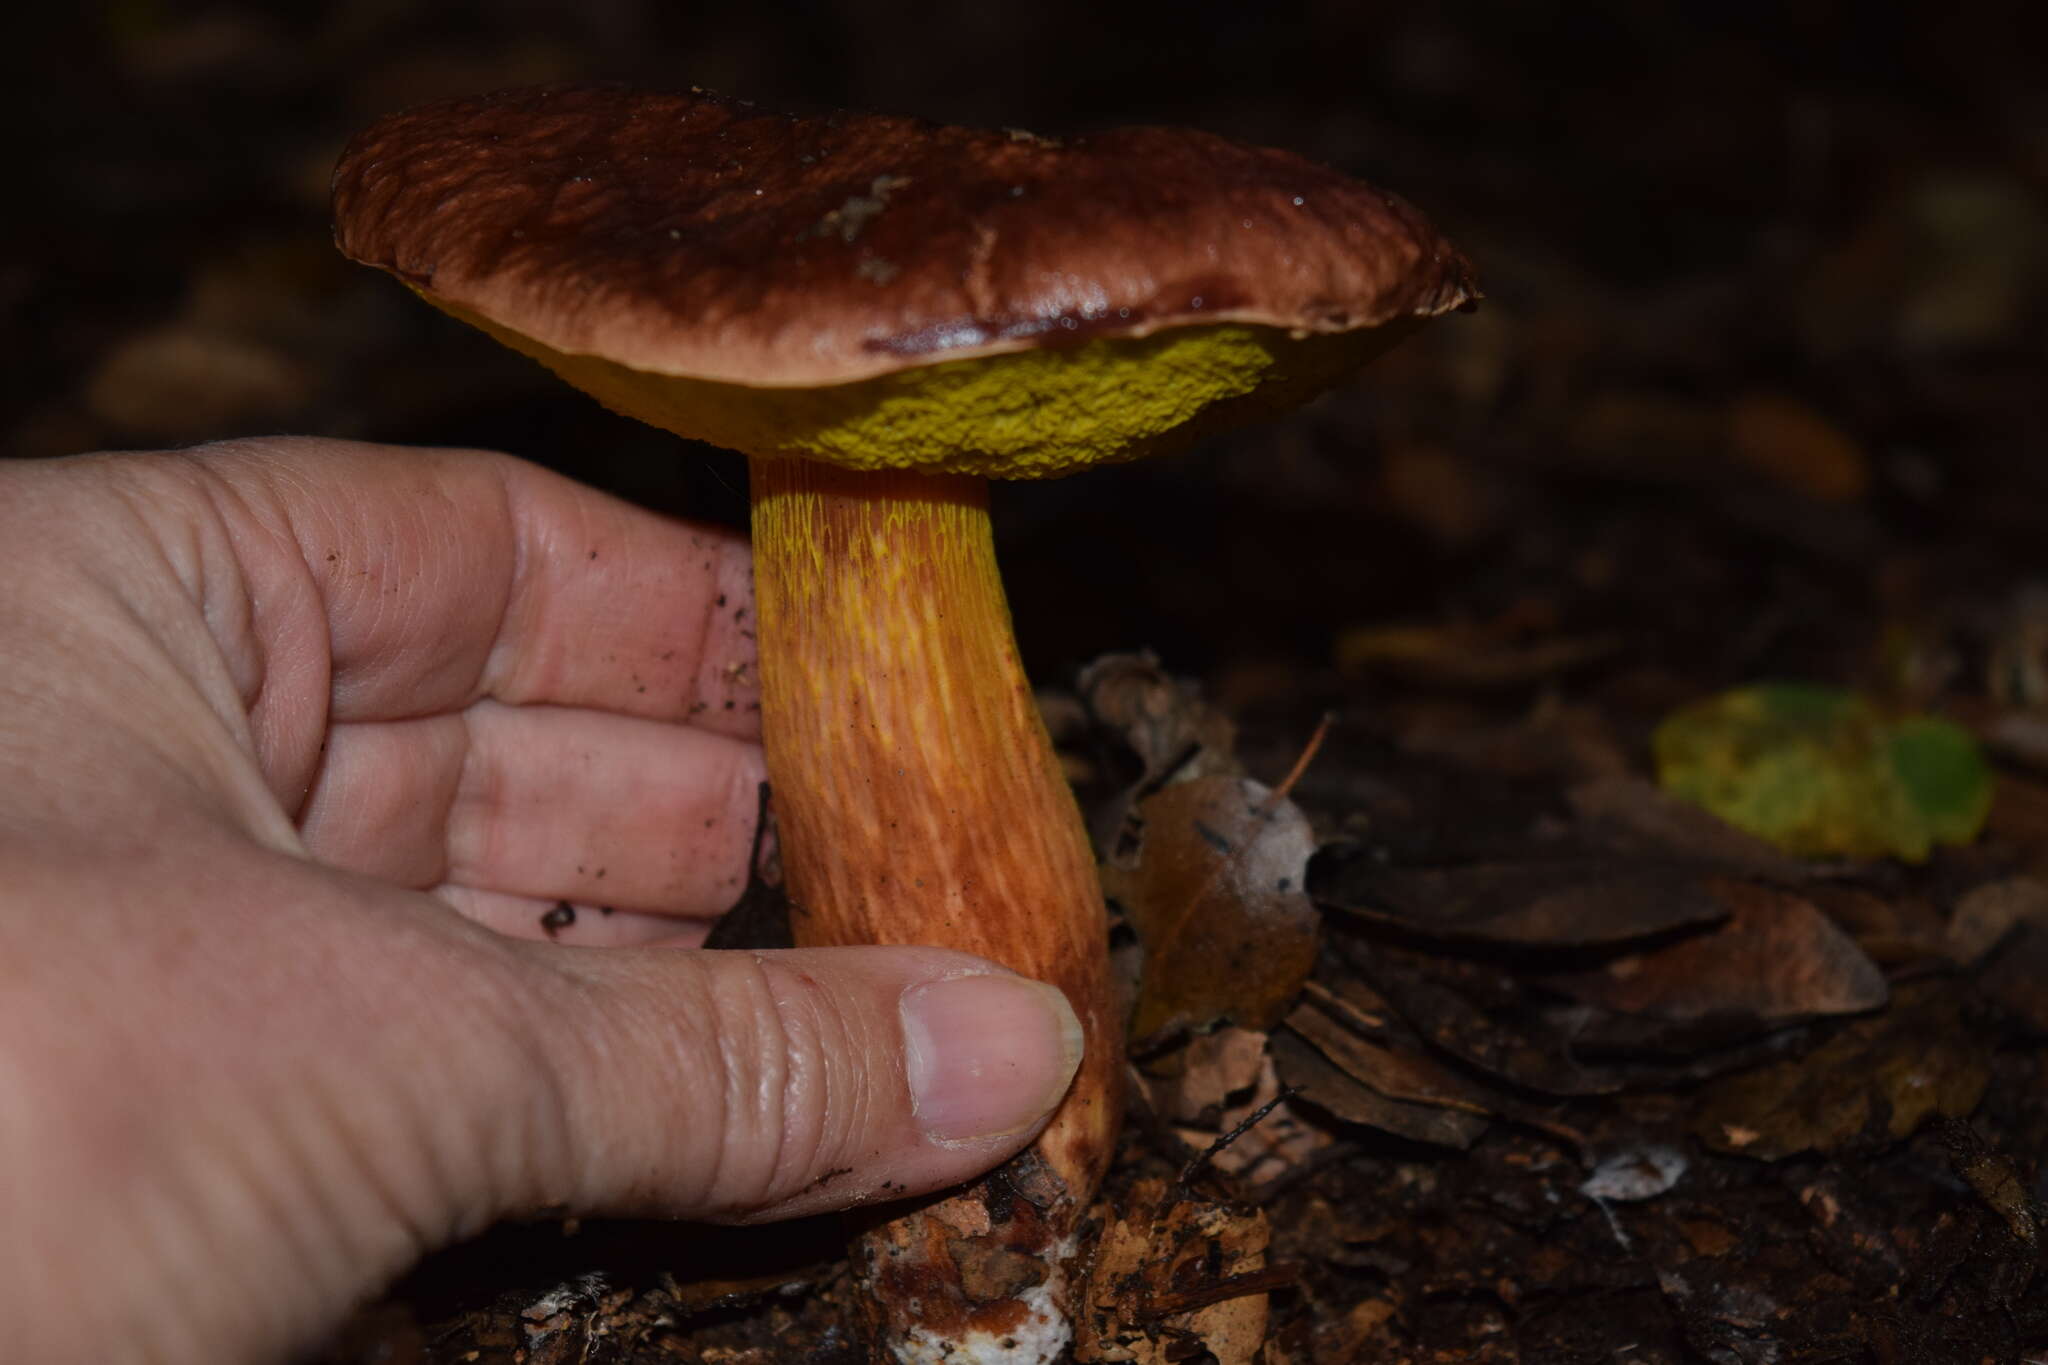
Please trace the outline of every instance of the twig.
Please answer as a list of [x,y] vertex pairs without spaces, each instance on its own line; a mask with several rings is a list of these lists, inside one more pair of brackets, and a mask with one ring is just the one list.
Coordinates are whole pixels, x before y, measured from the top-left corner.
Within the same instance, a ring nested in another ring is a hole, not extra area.
[[1287,796],[1302,777],[1320,749],[1334,721],[1334,712],[1325,711],[1320,718],[1319,723],[1289,771],[1271,791],[1266,799],[1265,814],[1270,815]]
[[1228,1300],[1290,1287],[1300,1280],[1304,1268],[1299,1263],[1283,1262],[1260,1269],[1227,1276],[1187,1291],[1157,1298],[1147,1297],[1134,1315],[1137,1321],[1152,1321],[1175,1314],[1195,1311]]
[[1158,792],[1194,761],[1203,747],[1199,740],[1189,740],[1158,772],[1146,778],[1134,788],[1128,802],[1133,808],[1145,798]]
[[1275,1097],[1260,1106],[1189,1161],[1180,1173],[1176,1183],[1178,1189],[1184,1194],[1190,1189],[1194,1180],[1216,1156],[1247,1133],[1285,1101],[1299,1092],[1296,1087],[1284,1087]]

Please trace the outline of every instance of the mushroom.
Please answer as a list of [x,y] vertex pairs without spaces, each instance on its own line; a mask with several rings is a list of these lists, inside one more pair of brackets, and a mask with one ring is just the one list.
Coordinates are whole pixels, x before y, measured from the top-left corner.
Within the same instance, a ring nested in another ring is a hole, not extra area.
[[1469,265],[1403,200],[1299,158],[1189,130],[1132,127],[1063,141],[856,113],[793,118],[713,95],[585,85],[518,90],[445,102],[386,118],[353,140],[334,177],[337,239],[345,254],[392,272],[430,302],[542,362],[616,411],[749,455],[766,751],[798,941],[807,944],[937,944],[977,953],[1064,989],[1084,1026],[1086,1055],[1062,1108],[1031,1147],[981,1184],[875,1224],[856,1253],[873,1330],[899,1361],[1046,1361],[1066,1349],[1077,1225],[1108,1163],[1120,1117],[1121,1035],[1106,977],[1105,908],[1088,840],[1021,668],[992,551],[985,480],[1055,476],[1170,449],[1227,424],[1294,404],[1333,383],[1417,322],[1477,298]]

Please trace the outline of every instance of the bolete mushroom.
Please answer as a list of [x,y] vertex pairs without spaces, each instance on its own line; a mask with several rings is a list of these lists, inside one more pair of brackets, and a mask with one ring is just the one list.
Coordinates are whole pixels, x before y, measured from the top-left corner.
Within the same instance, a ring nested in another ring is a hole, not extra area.
[[1066,1347],[1074,1231],[1109,1159],[1120,1114],[1121,1034],[1106,979],[1104,906],[1088,841],[1020,666],[990,541],[985,480],[1057,476],[1178,446],[1221,425],[1296,403],[1340,378],[1415,323],[1477,297],[1468,264],[1404,201],[1294,156],[1187,130],[1133,127],[1064,141],[870,115],[784,116],[713,95],[574,86],[513,91],[436,104],[382,120],[349,145],[335,174],[338,243],[623,413],[749,455],[767,757],[798,941],[808,944],[936,944],[975,952],[1063,988],[1085,1026],[1086,1058],[1062,1108],[1033,1146],[977,1188],[913,1208],[868,1233],[857,1256],[879,1338],[899,1361],[1050,1361]]

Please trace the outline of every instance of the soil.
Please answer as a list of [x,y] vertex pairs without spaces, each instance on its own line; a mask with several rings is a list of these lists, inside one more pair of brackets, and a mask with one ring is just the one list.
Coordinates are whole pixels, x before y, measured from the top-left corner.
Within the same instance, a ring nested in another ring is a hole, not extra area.
[[[17,198],[0,258],[0,442],[16,458],[284,431],[507,449],[660,508],[739,523],[744,467],[618,419],[332,252],[324,177],[347,133],[385,111],[442,94],[582,75],[704,85],[782,106],[875,108],[1057,134],[1128,122],[1181,122],[1300,151],[1389,185],[1422,206],[1479,265],[1487,302],[1434,325],[1310,409],[1166,462],[1000,492],[996,511],[1020,637],[1117,880],[1121,959],[1160,1027],[1137,1049],[1145,1076],[1098,1222],[1104,1257],[1143,1230],[1145,1255],[1097,1286],[1099,1359],[1262,1361],[1978,1362],[2048,1359],[2048,569],[2048,383],[2048,35],[2021,5],[1402,4],[1270,12],[1219,4],[909,6],[809,0],[771,15],[640,3],[398,6],[353,2],[324,7],[117,5],[31,18],[11,52]],[[350,1323],[321,1361],[857,1361],[836,1220],[741,1232],[647,1223],[527,1223],[437,1255]],[[1924,858],[1789,855],[1698,814],[1656,785],[1659,725],[1703,697],[1776,680],[1847,688],[1890,716],[1939,715],[1975,737],[1994,782],[1983,829]],[[1186,781],[1277,785],[1314,749],[1280,799],[1246,806],[1240,853],[1285,809],[1313,851],[1280,894],[1219,897],[1204,866],[1156,864],[1170,813],[1134,828],[1133,809]],[[1288,935],[1307,974],[1237,982],[1142,909],[1179,878],[1215,933]],[[777,919],[759,888],[725,942],[766,942]],[[1131,721],[1131,690],[1155,701],[1151,731]]]

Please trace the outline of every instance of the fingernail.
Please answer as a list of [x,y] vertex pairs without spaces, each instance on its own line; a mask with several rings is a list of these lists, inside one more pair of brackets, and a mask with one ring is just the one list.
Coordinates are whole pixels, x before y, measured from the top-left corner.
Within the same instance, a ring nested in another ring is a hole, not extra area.
[[1036,1124],[1063,1098],[1082,1056],[1083,1036],[1078,1018],[1059,989],[1018,976],[986,974],[950,978],[911,987],[899,999],[914,1116],[929,1138],[939,1141],[959,1141],[1014,1133]]

